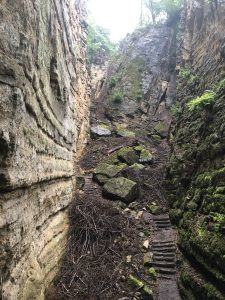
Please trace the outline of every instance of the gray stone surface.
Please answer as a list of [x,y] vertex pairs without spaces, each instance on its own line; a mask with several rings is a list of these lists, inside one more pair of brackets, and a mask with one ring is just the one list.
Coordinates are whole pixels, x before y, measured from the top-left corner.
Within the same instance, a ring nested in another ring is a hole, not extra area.
[[61,1],[39,0],[35,1],[21,0],[8,1],[4,0],[0,2],[0,183],[0,205],[1,209],[0,226],[0,263],[3,299],[44,299],[44,290],[50,284],[58,269],[58,263],[61,257],[65,246],[68,223],[67,214],[67,207],[72,198],[74,167],[74,161],[79,158],[86,142],[89,119],[89,97],[88,84],[89,80],[85,64],[86,46],[86,33],[84,1]]

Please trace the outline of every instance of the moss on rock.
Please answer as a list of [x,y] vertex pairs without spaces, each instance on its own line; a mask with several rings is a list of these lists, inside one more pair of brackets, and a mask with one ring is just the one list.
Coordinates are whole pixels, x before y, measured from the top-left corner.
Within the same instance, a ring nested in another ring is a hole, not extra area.
[[110,178],[114,177],[115,176],[120,172],[128,166],[125,164],[114,165],[106,163],[100,163],[95,170],[94,174],[97,175],[104,175]]
[[139,161],[137,160],[139,159],[134,150],[132,147],[124,147],[120,149],[117,153],[118,158],[123,162],[128,163],[126,164],[131,165]]
[[126,203],[129,203],[133,201],[137,198],[138,194],[138,187],[136,182],[130,180],[123,177],[119,177],[117,178],[113,178],[107,181],[107,182],[103,187],[103,195],[113,200],[120,200]]

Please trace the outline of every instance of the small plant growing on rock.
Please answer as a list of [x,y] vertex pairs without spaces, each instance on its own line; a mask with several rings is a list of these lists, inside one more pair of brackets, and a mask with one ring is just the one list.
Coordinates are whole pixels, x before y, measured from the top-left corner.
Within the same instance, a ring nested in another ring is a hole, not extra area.
[[174,103],[170,108],[170,111],[172,115],[172,116],[176,117],[174,116],[179,116],[180,115],[182,111],[182,106],[181,108],[180,104],[178,104]]
[[122,92],[118,91],[116,92],[115,93],[112,98],[113,102],[116,104],[121,104],[123,100],[123,96]]
[[215,93],[212,91],[208,91],[204,93],[201,96],[196,98],[192,100],[187,103],[187,106],[190,111],[197,110],[210,105],[214,103],[215,99]]
[[109,85],[110,90],[111,89],[115,87],[116,85],[116,80],[113,76],[113,78],[111,78]]

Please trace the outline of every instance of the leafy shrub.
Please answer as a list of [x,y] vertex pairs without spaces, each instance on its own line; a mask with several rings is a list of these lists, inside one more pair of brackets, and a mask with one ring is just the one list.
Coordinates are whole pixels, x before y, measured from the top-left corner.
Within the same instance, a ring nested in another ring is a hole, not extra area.
[[90,64],[93,63],[94,58],[99,51],[104,51],[107,55],[111,55],[115,52],[116,48],[114,44],[110,41],[109,35],[109,31],[103,27],[99,26],[92,22],[89,22],[88,27],[87,50],[88,48],[88,61]]
[[201,96],[194,99],[188,102],[187,105],[188,109],[191,110],[200,109],[207,106],[211,105],[215,100],[215,93],[212,91],[208,91],[204,93]]
[[123,95],[121,91],[118,91],[114,93],[112,97],[113,102],[116,104],[120,104],[123,100]]
[[113,76],[113,78],[111,78],[109,85],[110,90],[111,89],[115,87],[116,85],[116,80]]
[[170,107],[170,111],[172,115],[173,116],[177,116],[181,114],[182,110],[181,106],[179,105],[181,104],[175,103]]
[[225,89],[225,79],[222,80],[218,82],[220,83],[216,84],[214,88],[216,93],[220,93],[224,91]]

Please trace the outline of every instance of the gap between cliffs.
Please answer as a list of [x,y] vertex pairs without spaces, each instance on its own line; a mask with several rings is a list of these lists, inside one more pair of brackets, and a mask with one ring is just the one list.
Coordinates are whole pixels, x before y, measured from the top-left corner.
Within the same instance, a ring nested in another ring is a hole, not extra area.
[[168,206],[164,196],[163,187],[164,174],[169,149],[166,137],[158,141],[137,136],[127,128],[120,131],[104,116],[98,102],[92,111],[101,119],[101,123],[91,128],[91,138],[86,149],[85,154],[80,163],[80,177],[78,177],[78,189],[75,196],[75,200],[70,209],[70,229],[67,250],[62,265],[61,271],[54,287],[49,289],[46,299],[116,299],[120,300],[137,299],[171,299],[175,300],[180,298],[177,286],[176,269],[176,263],[178,251],[176,242],[178,237],[176,231],[171,225],[168,213]]

